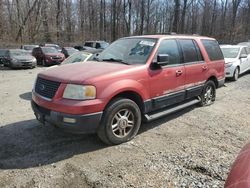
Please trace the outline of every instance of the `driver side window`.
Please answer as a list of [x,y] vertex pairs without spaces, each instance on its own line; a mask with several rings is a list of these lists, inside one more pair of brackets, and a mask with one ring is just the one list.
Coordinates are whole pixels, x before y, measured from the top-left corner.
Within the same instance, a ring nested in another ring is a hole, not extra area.
[[[178,46],[176,40],[170,39],[166,39],[168,40],[164,40],[161,42],[156,54],[156,55],[161,54],[168,54],[169,56],[169,61],[168,65],[171,65],[180,64],[180,58]],[[154,58],[157,59],[157,57]]]

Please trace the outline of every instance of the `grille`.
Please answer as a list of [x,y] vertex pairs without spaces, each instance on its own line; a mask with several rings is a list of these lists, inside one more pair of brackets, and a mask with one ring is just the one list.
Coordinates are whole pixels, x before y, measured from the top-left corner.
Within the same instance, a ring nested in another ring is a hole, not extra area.
[[38,77],[35,85],[35,92],[44,97],[52,99],[54,96],[60,85],[60,82],[56,82],[54,81],[48,80]]
[[61,57],[57,57],[55,56],[51,58],[54,60],[61,60]]

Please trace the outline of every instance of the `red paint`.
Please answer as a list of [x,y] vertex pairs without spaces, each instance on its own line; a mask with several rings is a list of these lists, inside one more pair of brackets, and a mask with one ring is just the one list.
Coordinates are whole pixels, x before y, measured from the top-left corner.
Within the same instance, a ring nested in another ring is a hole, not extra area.
[[228,176],[225,184],[225,188],[249,188],[250,186],[250,143],[248,143],[240,152],[234,163]]
[[[138,94],[143,101],[169,93],[184,89],[188,86],[193,86],[200,82],[204,82],[210,78],[213,77],[218,80],[224,78],[224,60],[215,63],[210,61],[200,39],[212,39],[207,37],[187,36],[174,36],[154,35],[145,37],[150,38],[155,38],[159,39],[154,50],[152,52],[145,65],[128,65],[106,62],[89,62],[78,64],[66,65],[44,71],[37,76],[50,80],[62,82],[62,83],[54,98],[50,101],[45,100],[33,94],[33,101],[39,105],[52,110],[69,114],[85,114],[103,111],[106,106],[114,96],[122,92],[131,91]],[[156,54],[157,49],[161,40],[171,38],[186,38],[195,40],[200,48],[202,54],[204,58],[204,63],[197,65],[184,65],[162,69],[153,70],[150,65]],[[97,95],[96,99],[92,100],[81,101],[64,99],[62,97],[65,86],[66,83],[70,83],[86,85],[94,85],[97,91]]]

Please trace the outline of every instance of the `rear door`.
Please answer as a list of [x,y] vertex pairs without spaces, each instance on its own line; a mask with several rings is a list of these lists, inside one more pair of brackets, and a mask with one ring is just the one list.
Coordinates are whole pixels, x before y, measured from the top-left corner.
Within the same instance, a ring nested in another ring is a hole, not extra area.
[[206,73],[208,69],[208,68],[203,58],[199,48],[198,45],[195,40],[189,39],[179,39],[178,42],[180,46],[182,53],[182,58],[181,60],[184,65],[186,73],[185,81],[186,97],[187,98],[191,98],[200,95],[203,88],[203,86],[206,81]]
[[155,68],[151,68],[149,72],[150,78],[149,80],[150,84],[150,89],[153,107],[154,110],[160,108],[164,107],[180,102],[184,100],[185,92],[184,86],[185,84],[185,68],[181,62],[180,55],[180,51],[177,43],[175,39],[168,39],[161,41],[160,45],[156,54],[154,62],[156,60],[157,54],[169,54],[169,61],[168,65]]

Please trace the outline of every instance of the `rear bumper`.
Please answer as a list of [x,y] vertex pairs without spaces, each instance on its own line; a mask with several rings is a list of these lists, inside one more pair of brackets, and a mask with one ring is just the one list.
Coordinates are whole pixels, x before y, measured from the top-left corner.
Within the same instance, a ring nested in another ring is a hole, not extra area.
[[67,114],[50,110],[42,107],[38,105],[33,101],[31,101],[31,105],[37,120],[44,124],[46,122],[48,122],[68,132],[81,134],[82,133],[94,133],[96,132],[101,120],[102,114],[102,112],[92,113],[91,114],[75,115]]

